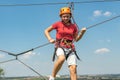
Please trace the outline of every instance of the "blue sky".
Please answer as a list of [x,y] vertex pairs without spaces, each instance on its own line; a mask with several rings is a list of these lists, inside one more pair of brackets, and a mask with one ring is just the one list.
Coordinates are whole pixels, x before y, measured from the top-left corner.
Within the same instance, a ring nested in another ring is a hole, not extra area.
[[[55,22],[60,20],[59,15],[59,10],[61,7],[68,6],[65,4],[60,4],[58,5],[49,5],[27,6],[22,6],[6,7],[0,6],[0,50],[4,50],[15,53],[16,54],[27,50],[38,46],[44,44],[48,42],[45,36],[44,35],[44,30],[48,27]],[[120,47],[119,43],[120,39],[119,35],[120,33],[120,26],[119,28],[120,22],[120,18],[116,19],[100,25],[93,28],[88,29],[84,36],[79,42],[75,43],[78,54],[82,60],[83,61],[78,61],[78,74],[82,75],[85,74],[115,74],[120,73],[120,62],[119,64],[120,58],[119,59],[120,53]],[[120,2],[102,2],[100,3],[94,3],[78,4],[74,4],[74,17],[80,29],[83,27],[89,27],[89,26],[110,18],[111,18],[120,14]],[[50,45],[37,49],[24,55],[19,56],[18,58],[25,63],[30,66],[41,74],[46,75],[50,75],[53,67],[52,57],[54,49],[54,45],[50,43]],[[5,76],[30,76],[34,75],[37,76],[37,74],[33,72],[20,63],[16,60],[14,61],[9,62],[2,64],[0,64],[0,67],[4,69],[5,71]],[[49,3],[54,2],[52,3],[61,2],[69,2],[78,1],[79,3],[79,0],[67,0],[69,1],[63,0],[59,1],[59,0],[54,1],[46,0],[22,0],[18,1],[14,0],[0,0],[0,4],[21,4],[42,3]],[[0,61],[3,61],[15,58],[15,57],[2,52],[0,52]],[[69,74],[69,69],[68,71],[66,61],[61,70],[58,74]],[[55,38],[55,33],[54,30],[51,34],[52,37]],[[85,0],[80,0],[83,1]]]

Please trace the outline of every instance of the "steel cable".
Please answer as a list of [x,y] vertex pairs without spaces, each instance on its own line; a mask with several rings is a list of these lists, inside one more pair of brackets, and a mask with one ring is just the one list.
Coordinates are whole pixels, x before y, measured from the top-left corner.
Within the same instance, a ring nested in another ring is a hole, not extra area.
[[34,50],[45,46],[50,44],[52,43],[48,42],[44,44],[43,44],[31,49],[25,51],[17,54],[12,53],[4,50],[0,50],[0,52],[8,53],[10,55],[14,56],[18,56],[29,52]]
[[[32,4],[0,4],[0,7],[9,7],[12,6],[10,7],[17,6],[34,6],[47,5],[52,5],[65,4],[69,4],[69,2],[59,2],[57,3],[46,3]],[[88,3],[92,3],[105,2],[119,2],[120,0],[95,0],[91,1],[84,1],[74,2],[72,2],[77,4]]]
[[95,27],[102,24],[112,20],[120,17],[120,15],[116,15],[118,16],[115,16],[111,18],[98,23],[90,26],[86,28],[89,29]]
[[37,74],[45,80],[47,80],[47,78],[43,76],[31,67],[26,64],[20,60],[18,59],[17,58],[18,61],[31,70]]
[[8,60],[0,62],[0,64],[12,61],[17,60],[15,59],[11,59],[9,60]]
[[18,54],[17,53],[17,57],[19,55],[21,55],[34,50],[48,45],[52,43],[49,42],[44,44],[43,44],[31,49],[25,51]]
[[0,52],[2,52],[6,53],[10,55],[16,56],[16,54],[3,50],[0,50]]

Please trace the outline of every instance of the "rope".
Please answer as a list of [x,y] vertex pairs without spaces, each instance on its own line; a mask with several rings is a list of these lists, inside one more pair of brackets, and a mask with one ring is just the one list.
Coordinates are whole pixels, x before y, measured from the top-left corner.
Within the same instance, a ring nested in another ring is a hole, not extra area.
[[22,61],[17,58],[16,59],[12,59],[0,62],[0,64],[12,61],[17,60],[18,61],[31,70],[37,74],[45,80],[47,80],[47,78],[43,76],[35,70],[26,64],[22,62]]
[[[71,16],[73,22],[77,27],[78,31],[79,30],[79,26],[77,24],[74,18],[74,13],[73,15],[74,7],[74,2],[70,2],[72,3],[69,3],[68,7],[70,7],[72,15]],[[79,31],[78,32],[79,34]]]
[[[69,4],[69,2],[60,2],[62,3],[59,2],[57,3],[46,3],[32,4],[0,4],[0,7],[8,7],[12,6],[10,7],[17,6],[33,6],[46,5],[52,5],[65,4]],[[119,2],[120,0],[95,0],[91,1],[85,1],[73,2],[74,3],[80,4],[85,3],[92,3],[105,2]]]
[[11,59],[9,60],[8,60],[0,62],[0,64],[8,62],[15,60],[17,59]]
[[17,56],[15,54],[4,50],[0,50],[1,52],[8,53],[10,55]]
[[48,45],[52,43],[47,42],[49,43],[47,43],[43,44],[31,49],[25,51],[17,54],[12,53],[4,50],[0,50],[2,52],[10,54],[8,55],[16,56],[16,57],[23,54],[27,53],[34,50]]
[[103,2],[116,2],[120,1],[120,0],[94,0],[92,1],[87,1],[75,2],[73,2],[78,4],[85,3],[97,3],[100,2],[98,3]]
[[19,55],[21,55],[34,50],[48,45],[52,43],[47,42],[49,43],[47,43],[43,44],[36,47],[28,50],[20,53],[18,55],[17,53],[17,57]]
[[102,24],[112,20],[120,17],[120,15],[118,15],[116,16],[111,18],[98,23],[90,26],[86,28],[89,29],[95,27]]
[[48,45],[52,43],[49,42],[44,44],[43,44],[32,49],[35,49],[33,50],[40,48]]
[[33,6],[46,5],[52,5],[65,4],[69,4],[67,3],[41,3],[37,4],[0,4],[0,6],[4,7],[2,6],[7,7],[8,5],[8,7],[12,6],[10,7],[17,6]]
[[17,59],[18,61],[31,70],[37,74],[45,80],[47,80],[47,78],[46,78],[39,73],[35,70],[26,64],[21,61],[22,60]]

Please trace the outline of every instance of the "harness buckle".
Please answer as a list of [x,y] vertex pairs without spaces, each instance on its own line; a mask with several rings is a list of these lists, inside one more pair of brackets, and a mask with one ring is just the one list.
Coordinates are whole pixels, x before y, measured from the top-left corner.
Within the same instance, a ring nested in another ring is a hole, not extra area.
[[62,43],[67,46],[72,46],[73,42],[72,44],[72,40],[64,39],[62,39],[61,42]]

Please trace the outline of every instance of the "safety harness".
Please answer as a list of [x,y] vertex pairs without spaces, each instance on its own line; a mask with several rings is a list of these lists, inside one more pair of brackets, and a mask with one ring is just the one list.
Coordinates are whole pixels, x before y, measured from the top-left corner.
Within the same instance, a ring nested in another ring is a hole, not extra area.
[[[55,48],[52,61],[56,60],[55,59],[57,49],[60,48],[63,50],[66,60],[67,60],[69,56],[73,51],[78,60],[80,60],[79,56],[78,56],[74,47],[73,42],[72,40],[62,39],[59,40],[56,40],[55,47]],[[70,49],[67,55],[65,49],[65,48],[69,48]]]

